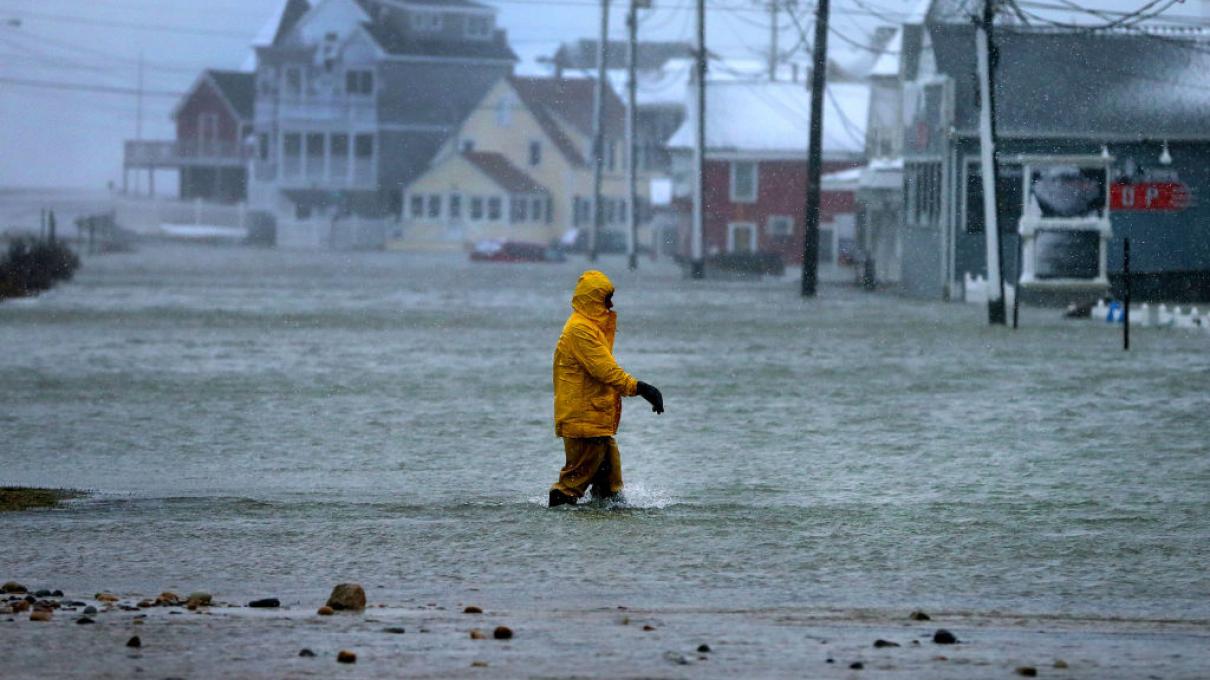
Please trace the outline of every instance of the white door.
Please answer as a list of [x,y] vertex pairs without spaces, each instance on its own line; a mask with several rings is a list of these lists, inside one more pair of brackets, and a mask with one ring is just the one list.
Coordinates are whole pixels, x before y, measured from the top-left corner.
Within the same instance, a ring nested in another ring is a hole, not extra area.
[[748,253],[755,252],[757,248],[756,239],[756,225],[753,223],[743,222],[741,223],[730,223],[728,226],[728,252],[733,253]]

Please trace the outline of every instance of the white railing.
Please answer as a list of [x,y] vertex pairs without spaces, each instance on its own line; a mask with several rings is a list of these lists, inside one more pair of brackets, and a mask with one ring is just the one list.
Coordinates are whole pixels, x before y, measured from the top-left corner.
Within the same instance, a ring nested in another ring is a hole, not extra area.
[[373,219],[353,217],[333,219],[329,217],[319,217],[307,220],[292,220],[279,218],[277,222],[276,237],[277,247],[286,249],[350,251],[355,250],[377,250],[383,248],[389,235],[397,226],[395,219]]
[[154,198],[135,198],[127,196],[115,196],[114,201],[115,222],[122,227],[143,235],[173,235],[175,227],[183,226],[246,230],[248,225],[247,206],[243,203],[235,205],[210,203],[199,199],[188,201]]
[[[1179,306],[1169,307],[1162,303],[1154,307],[1145,302],[1140,305],[1130,305],[1130,322],[1132,326],[1149,327],[1190,328],[1210,331],[1210,313],[1202,313],[1197,306],[1186,308]],[[1124,316],[1124,311],[1120,302],[1107,302],[1103,299],[1097,301],[1090,311],[1090,318],[1095,321],[1113,324],[1122,324]]]
[[178,167],[192,165],[242,165],[250,156],[249,149],[240,144],[216,140],[127,140],[124,146],[124,166],[129,167]]
[[300,98],[282,97],[276,112],[278,120],[301,120],[311,122],[328,122],[337,121],[367,123],[374,123],[377,119],[377,111],[376,102],[372,99],[359,99],[331,96],[333,97],[310,97]]

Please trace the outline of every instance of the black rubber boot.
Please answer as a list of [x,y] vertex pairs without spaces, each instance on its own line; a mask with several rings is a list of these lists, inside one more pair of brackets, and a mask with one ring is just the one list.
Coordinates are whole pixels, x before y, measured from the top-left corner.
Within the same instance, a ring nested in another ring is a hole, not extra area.
[[549,507],[552,508],[563,504],[576,505],[577,499],[562,492],[556,489],[551,489],[549,495]]

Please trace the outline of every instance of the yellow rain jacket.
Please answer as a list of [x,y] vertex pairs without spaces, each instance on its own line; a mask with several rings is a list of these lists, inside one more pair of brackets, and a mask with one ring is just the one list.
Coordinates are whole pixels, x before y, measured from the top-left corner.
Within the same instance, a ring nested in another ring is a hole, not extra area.
[[621,397],[637,395],[637,381],[618,366],[612,354],[616,328],[616,313],[605,308],[604,299],[614,290],[614,286],[602,271],[589,270],[581,276],[575,288],[571,303],[573,311],[564,326],[554,353],[553,368],[555,435],[566,438],[610,437],[616,434],[621,416]]

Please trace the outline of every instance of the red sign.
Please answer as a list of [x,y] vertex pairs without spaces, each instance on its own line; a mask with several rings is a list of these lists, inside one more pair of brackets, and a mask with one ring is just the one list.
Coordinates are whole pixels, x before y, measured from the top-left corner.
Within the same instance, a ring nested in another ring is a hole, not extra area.
[[1117,182],[1111,185],[1110,198],[1110,206],[1112,211],[1144,211],[1161,212],[1182,211],[1190,205],[1191,199],[1188,187],[1182,182]]

